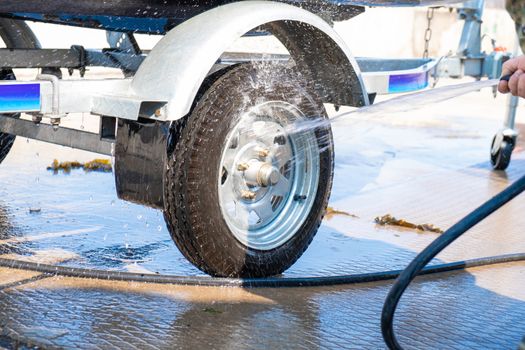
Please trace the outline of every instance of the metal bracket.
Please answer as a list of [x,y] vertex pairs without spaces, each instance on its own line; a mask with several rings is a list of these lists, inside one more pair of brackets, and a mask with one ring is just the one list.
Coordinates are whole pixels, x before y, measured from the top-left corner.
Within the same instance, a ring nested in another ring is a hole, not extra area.
[[472,58],[481,56],[481,31],[482,17],[484,5],[484,0],[473,0],[464,3],[461,8],[458,9],[459,18],[465,21],[459,45],[457,51],[457,55],[461,57],[467,57]]
[[458,47],[454,56],[444,57],[440,60],[435,76],[440,77],[462,78],[464,76],[471,76],[477,78],[487,77],[492,80],[500,76],[503,63],[511,56],[509,53],[497,52],[486,53],[481,51],[481,27],[484,4],[484,0],[473,0],[462,4],[458,9],[458,15],[460,19],[464,21],[463,29]]
[[[71,45],[71,50],[78,53],[78,66],[79,72],[81,77],[84,77],[86,71],[87,61],[87,56],[86,51],[84,47],[80,45],[73,45],[72,47]],[[68,68],[69,75],[71,76],[73,73],[74,68]]]
[[[60,118],[61,118],[59,114],[60,110],[60,81],[58,77],[54,75],[50,74],[38,74],[37,79],[44,81],[49,81],[52,85],[52,105],[50,119],[51,123],[54,127],[58,127],[60,123]],[[40,123],[42,117],[38,116],[32,119],[34,123]]]

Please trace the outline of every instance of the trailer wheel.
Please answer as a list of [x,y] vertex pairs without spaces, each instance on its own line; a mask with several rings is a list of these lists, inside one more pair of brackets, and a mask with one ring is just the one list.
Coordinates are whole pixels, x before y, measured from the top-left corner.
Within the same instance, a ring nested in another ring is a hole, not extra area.
[[[0,21],[0,37],[7,48],[38,48],[39,45],[38,41],[31,30],[25,22],[16,20],[1,18]],[[13,144],[16,136],[4,133],[0,133],[0,163],[3,161],[9,152]],[[15,80],[16,78],[12,70],[10,69],[0,69],[0,80]],[[16,114],[9,117],[18,117],[20,114]]]
[[332,184],[333,166],[333,143],[331,130],[326,123],[321,123],[314,129],[293,133],[289,132],[291,123],[312,119],[328,119],[322,103],[308,82],[293,69],[280,64],[245,64],[232,68],[221,76],[203,93],[190,114],[173,151],[168,157],[165,177],[164,214],[171,236],[182,253],[198,268],[214,276],[245,277],[259,277],[279,274],[292,265],[303,253],[313,238],[324,216]]

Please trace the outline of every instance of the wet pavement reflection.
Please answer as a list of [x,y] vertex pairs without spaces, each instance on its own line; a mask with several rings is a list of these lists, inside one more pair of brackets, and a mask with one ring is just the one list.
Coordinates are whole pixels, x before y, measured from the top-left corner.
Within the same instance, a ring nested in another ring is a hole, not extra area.
[[[379,334],[379,317],[382,301],[389,289],[390,283],[381,283],[342,287],[287,289],[252,289],[204,287],[186,287],[103,281],[51,278],[28,284],[17,288],[0,291],[2,337],[17,340],[26,346],[36,345],[47,347],[164,349],[172,348],[255,349],[281,348],[306,349],[350,348],[375,349],[384,348]],[[513,287],[514,294],[510,296],[491,291],[488,285],[478,286],[477,281],[491,275],[509,281],[517,281],[522,275],[524,264],[510,264],[484,269],[472,269],[466,272],[421,278],[412,286],[403,300],[396,319],[396,326],[402,343],[410,349],[435,348],[467,349],[476,348],[492,349],[513,348],[523,334],[522,317],[525,310],[525,296],[521,288]]]

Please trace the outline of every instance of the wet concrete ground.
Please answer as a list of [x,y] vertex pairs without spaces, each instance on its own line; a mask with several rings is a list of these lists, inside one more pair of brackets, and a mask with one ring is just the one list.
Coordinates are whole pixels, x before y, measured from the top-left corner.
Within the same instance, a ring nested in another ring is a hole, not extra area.
[[[48,348],[247,348],[383,348],[379,327],[379,313],[391,283],[302,289],[259,289],[188,287],[50,277],[30,272],[0,269],[0,347],[37,346]],[[489,91],[483,91],[418,111],[386,117],[379,121],[358,122],[334,127],[336,143],[336,172],[331,207],[353,215],[336,215],[326,219],[309,249],[284,276],[317,276],[379,271],[402,268],[438,234],[375,225],[374,217],[389,214],[418,223],[429,223],[445,229],[525,172],[525,156],[520,142],[508,172],[492,172],[487,158],[491,138],[501,124],[505,99],[493,100]],[[0,256],[78,267],[184,275],[202,274],[185,260],[170,240],[161,212],[117,200],[112,174],[75,172],[55,175],[45,169],[54,159],[86,161],[99,156],[19,138],[13,151],[0,167]],[[404,345],[410,348],[500,349],[515,348],[524,334],[525,300],[525,263],[513,263],[421,278],[406,293],[396,319],[396,328]],[[448,262],[492,255],[524,252],[525,197],[521,196],[474,229],[437,257],[436,262]],[[85,115],[82,125],[93,127]]]

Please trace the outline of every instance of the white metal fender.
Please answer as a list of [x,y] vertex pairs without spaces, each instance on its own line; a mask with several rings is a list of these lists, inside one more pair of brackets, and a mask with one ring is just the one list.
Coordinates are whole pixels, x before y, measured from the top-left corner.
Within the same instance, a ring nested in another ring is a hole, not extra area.
[[140,67],[131,83],[131,94],[137,99],[145,102],[163,101],[168,102],[158,119],[169,120],[176,120],[186,115],[190,110],[199,88],[214,64],[233,42],[251,30],[262,26],[278,38],[289,51],[298,68],[313,79],[325,102],[330,102],[341,105],[363,106],[369,104],[368,99],[358,66],[346,45],[329,24],[315,14],[291,5],[268,1],[242,1],[218,7],[191,18],[173,29],[156,45]]

